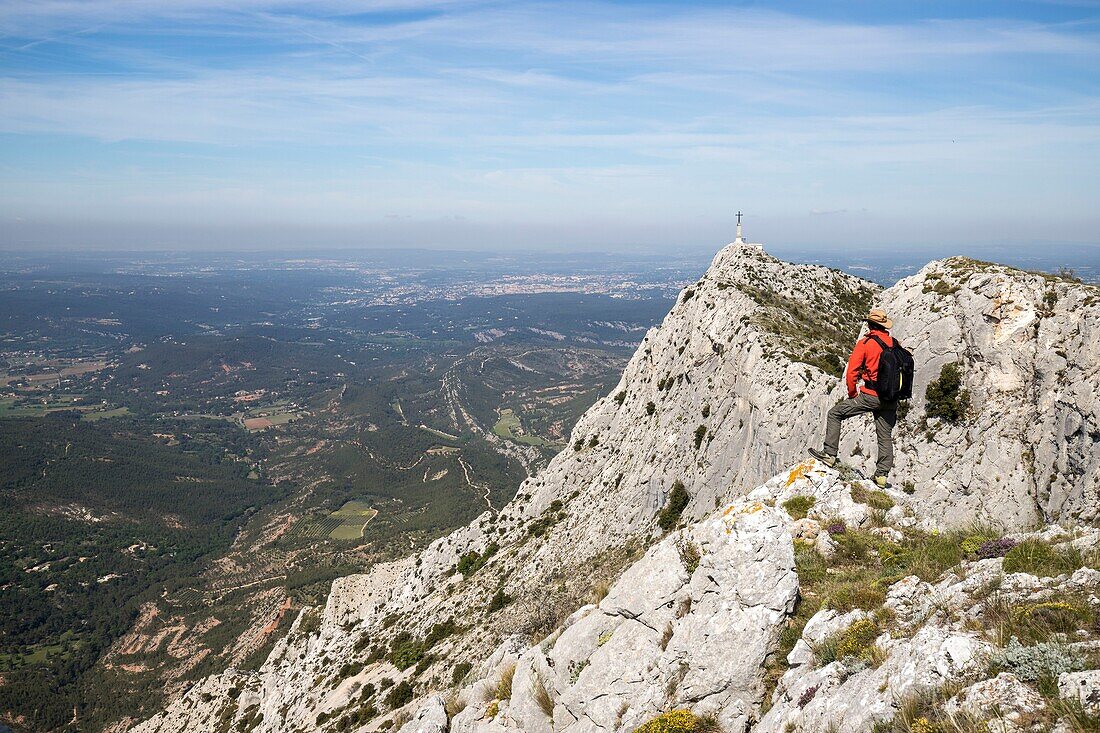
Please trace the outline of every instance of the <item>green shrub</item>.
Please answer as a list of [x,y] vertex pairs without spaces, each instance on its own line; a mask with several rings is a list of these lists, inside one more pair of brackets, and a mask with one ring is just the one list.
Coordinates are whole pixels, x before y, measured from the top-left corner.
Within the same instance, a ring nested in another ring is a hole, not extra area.
[[690,500],[690,496],[681,481],[677,480],[672,487],[664,508],[658,513],[658,526],[665,531],[670,531],[677,525],[683,512]]
[[495,594],[491,598],[488,604],[487,609],[489,613],[494,613],[502,609],[512,601],[512,599],[502,588],[497,590]]
[[1083,565],[1083,560],[1079,552],[1071,548],[1061,549],[1037,540],[1027,540],[1015,546],[1004,556],[1003,569],[1005,573],[1022,572],[1042,577],[1050,577],[1072,572]]
[[815,497],[809,496],[794,496],[782,503],[783,509],[795,520],[805,518],[816,503]]
[[418,663],[422,657],[425,650],[421,642],[413,638],[409,632],[402,632],[395,636],[391,643],[390,662],[401,671]]
[[960,544],[960,550],[967,555],[974,555],[989,538],[983,535],[969,535]]
[[389,692],[386,697],[386,702],[391,709],[396,709],[406,704],[412,700],[414,695],[413,687],[409,681],[405,680],[394,686]]
[[970,397],[968,391],[962,389],[962,374],[961,367],[956,361],[942,366],[939,378],[930,382],[926,390],[926,416],[930,418],[938,418],[952,424],[957,424],[965,415],[969,407]]
[[617,392],[613,399],[615,402],[621,406],[624,402],[626,398],[627,394],[625,390]]
[[646,407],[646,413],[651,416],[655,413],[656,409],[656,404],[652,401],[648,401]]
[[455,666],[452,672],[452,681],[456,684],[461,684],[464,678],[468,675],[472,668],[472,664],[469,662],[461,662]]
[[694,435],[694,445],[696,449],[700,448],[702,443],[705,438],[707,433],[707,426],[700,423],[695,430]]

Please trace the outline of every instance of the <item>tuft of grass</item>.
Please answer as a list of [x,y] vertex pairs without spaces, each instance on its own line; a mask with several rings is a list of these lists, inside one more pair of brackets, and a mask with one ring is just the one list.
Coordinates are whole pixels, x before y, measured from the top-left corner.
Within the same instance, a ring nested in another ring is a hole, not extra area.
[[449,721],[466,709],[468,702],[465,698],[453,691],[444,698],[444,708]]
[[592,590],[590,598],[590,602],[594,604],[599,604],[608,594],[611,587],[611,582],[604,580],[596,583]]
[[855,484],[850,487],[850,492],[852,500],[858,503],[866,504],[874,509],[886,511],[894,507],[895,503],[885,492],[876,489],[872,490],[860,484]]
[[811,496],[794,496],[782,503],[782,508],[795,520],[805,518],[816,503],[816,498]]
[[512,690],[512,686],[516,669],[516,665],[513,663],[508,665],[501,671],[501,675],[495,688],[495,697],[499,700],[506,700],[511,698]]
[[873,610],[882,606],[885,601],[886,595],[882,587],[875,583],[869,583],[864,579],[849,581],[844,581],[833,584],[825,589],[823,605],[841,612],[846,612],[857,609]]
[[554,702],[541,677],[536,672],[532,686],[532,696],[539,708],[549,718],[553,718]]
[[1003,569],[1005,573],[1021,572],[1042,577],[1051,577],[1072,572],[1084,565],[1084,559],[1079,551],[1071,547],[1054,547],[1038,540],[1027,540],[1017,545],[1007,552],[1004,557]]
[[693,574],[698,567],[701,561],[701,548],[696,544],[688,540],[683,540],[677,544],[679,553],[682,562],[689,575]]

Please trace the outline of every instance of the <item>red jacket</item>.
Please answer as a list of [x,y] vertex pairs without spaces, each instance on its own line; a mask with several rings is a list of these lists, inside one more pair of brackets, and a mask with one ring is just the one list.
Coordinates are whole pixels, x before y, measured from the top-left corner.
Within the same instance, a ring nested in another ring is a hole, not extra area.
[[[882,353],[882,347],[868,335],[858,341],[849,359],[846,372],[846,384],[849,398],[854,398],[857,393],[857,380],[862,379],[863,383],[859,390],[871,396],[878,396],[873,386],[877,381],[879,360]],[[894,342],[893,337],[883,330],[876,329],[872,332],[888,346],[892,346]]]

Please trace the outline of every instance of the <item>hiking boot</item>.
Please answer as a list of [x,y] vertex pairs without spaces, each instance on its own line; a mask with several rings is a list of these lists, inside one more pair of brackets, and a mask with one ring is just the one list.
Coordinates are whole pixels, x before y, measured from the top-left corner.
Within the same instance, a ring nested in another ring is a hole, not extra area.
[[833,468],[837,465],[838,461],[837,457],[829,454],[821,450],[811,448],[809,450],[809,454],[816,459],[828,467]]
[[886,475],[874,475],[874,481],[875,485],[880,489],[885,489],[892,488],[892,484],[889,483]]

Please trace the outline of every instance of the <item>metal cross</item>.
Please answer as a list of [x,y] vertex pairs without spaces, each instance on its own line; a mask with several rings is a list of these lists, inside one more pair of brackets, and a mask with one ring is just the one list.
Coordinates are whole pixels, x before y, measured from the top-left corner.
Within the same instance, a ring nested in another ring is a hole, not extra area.
[[737,223],[740,224],[741,222],[742,213],[740,212],[741,211],[737,212]]

